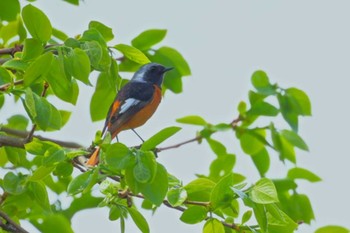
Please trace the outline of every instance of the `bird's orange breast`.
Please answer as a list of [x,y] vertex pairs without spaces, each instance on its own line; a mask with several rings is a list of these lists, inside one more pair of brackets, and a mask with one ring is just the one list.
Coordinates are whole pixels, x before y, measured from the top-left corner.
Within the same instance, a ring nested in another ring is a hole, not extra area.
[[161,101],[162,95],[161,89],[158,86],[154,85],[155,89],[155,91],[152,100],[142,109],[133,116],[129,121],[124,124],[120,130],[120,131],[129,129],[133,129],[143,125],[149,118],[153,115]]

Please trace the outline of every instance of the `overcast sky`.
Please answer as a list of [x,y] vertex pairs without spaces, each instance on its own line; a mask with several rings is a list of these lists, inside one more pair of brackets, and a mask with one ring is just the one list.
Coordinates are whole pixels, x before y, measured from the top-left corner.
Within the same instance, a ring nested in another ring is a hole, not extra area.
[[[301,119],[300,133],[309,145],[310,153],[298,152],[298,166],[309,169],[323,178],[323,182],[312,184],[300,181],[298,192],[309,195],[317,218],[310,227],[303,224],[298,232],[308,233],[323,225],[334,224],[350,227],[350,190],[349,185],[350,169],[349,140],[350,124],[349,95],[350,13],[350,2],[346,0],[328,1],[324,0],[294,1],[277,0],[255,1],[246,0],[192,1],[185,0],[167,1],[162,0],[138,1],[103,0],[98,1],[86,0],[78,8],[58,0],[50,1],[39,0],[32,3],[43,10],[49,17],[54,27],[61,29],[71,36],[82,33],[91,20],[98,20],[113,28],[116,39],[110,44],[127,43],[143,30],[153,28],[168,29],[167,37],[162,44],[177,48],[188,61],[192,70],[192,76],[184,78],[184,92],[180,95],[167,93],[157,112],[147,124],[137,131],[146,138],[163,128],[176,124],[175,119],[186,115],[197,114],[214,123],[231,121],[237,114],[236,107],[241,100],[247,100],[247,92],[251,89],[250,76],[257,69],[265,70],[272,82],[276,82],[283,87],[295,86],[305,91],[311,97],[313,117]],[[159,154],[159,160],[169,172],[186,182],[195,178],[194,174],[206,174],[208,167],[214,156],[206,146],[192,145]],[[83,88],[76,108],[62,103],[62,107],[73,111],[71,122],[60,132],[51,135],[61,139],[72,140],[88,146],[97,130],[102,128],[102,122],[91,123],[89,112],[89,104],[93,88]],[[184,233],[201,232],[202,225],[187,225],[179,221],[180,213],[162,206],[152,218],[150,213],[146,214],[152,232]],[[73,227],[76,232],[119,232],[119,222],[109,222],[106,209],[96,209],[77,214],[74,218]],[[249,175],[250,182],[258,179],[258,175],[248,156],[241,152],[233,133],[218,135],[228,146],[229,151],[237,154],[236,171]],[[186,128],[167,144],[194,137],[197,128]],[[286,174],[279,162],[273,162],[269,178],[282,177]],[[126,131],[120,135],[121,141],[131,145],[139,143],[137,138]],[[138,232],[130,221],[127,225],[127,232]],[[12,113],[1,111],[1,122]],[[14,111],[23,111],[19,105]],[[28,3],[22,0],[22,5]]]

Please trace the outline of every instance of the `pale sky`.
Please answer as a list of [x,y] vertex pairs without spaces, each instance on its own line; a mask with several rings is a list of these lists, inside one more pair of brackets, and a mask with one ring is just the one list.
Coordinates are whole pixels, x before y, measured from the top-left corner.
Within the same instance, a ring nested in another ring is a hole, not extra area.
[[[332,224],[350,227],[350,189],[349,184],[350,170],[349,139],[350,125],[349,95],[350,13],[350,2],[345,0],[328,1],[324,0],[295,1],[275,0],[258,1],[246,0],[191,1],[185,0],[170,1],[154,0],[146,1],[86,0],[78,7],[56,0],[47,1],[39,0],[32,4],[43,10],[49,17],[54,27],[61,29],[71,36],[82,33],[91,20],[97,20],[113,28],[116,39],[110,44],[127,43],[142,31],[151,28],[168,29],[167,37],[162,44],[178,49],[187,60],[192,70],[192,76],[184,78],[184,92],[179,95],[167,93],[155,115],[147,124],[137,131],[146,138],[167,126],[176,125],[175,119],[186,115],[199,114],[212,123],[228,122],[238,115],[236,108],[241,99],[247,101],[247,93],[252,87],[250,83],[251,74],[258,69],[266,71],[272,82],[276,82],[283,87],[295,86],[305,91],[311,99],[313,117],[300,119],[300,134],[308,144],[310,149],[309,153],[297,151],[298,166],[309,169],[319,175],[324,181],[317,183],[299,182],[298,192],[308,195],[312,203],[316,218],[311,227],[303,224],[297,232],[308,233],[321,226]],[[206,174],[210,163],[215,157],[206,144],[199,146],[194,144],[171,151],[162,152],[157,160],[166,167],[168,171],[186,183],[195,178],[195,174]],[[67,140],[72,140],[88,146],[93,139],[96,130],[101,129],[103,122],[91,123],[89,112],[89,104],[93,88],[83,88],[76,107],[60,104],[61,108],[70,109],[73,113],[70,123],[60,132],[48,134],[44,133],[39,134]],[[151,232],[184,233],[201,232],[202,224],[190,225],[182,223],[179,219],[181,213],[166,207],[160,207],[153,217],[148,211],[145,215],[150,225]],[[108,221],[108,210],[99,208],[79,213],[74,217],[73,226],[75,232],[119,232],[119,222]],[[248,183],[258,179],[258,174],[248,156],[242,153],[233,132],[217,135],[228,146],[228,151],[237,155],[236,171],[248,175]],[[194,137],[197,128],[184,126],[184,130],[163,145],[168,145]],[[286,173],[275,155],[268,178],[284,177]],[[134,145],[140,142],[131,132],[120,133],[120,140],[129,145]],[[13,112],[17,113],[23,109],[19,105],[7,112],[1,111],[1,123]],[[139,232],[133,223],[128,220],[126,232]],[[95,77],[89,79],[94,83]],[[22,5],[28,3],[22,0]]]

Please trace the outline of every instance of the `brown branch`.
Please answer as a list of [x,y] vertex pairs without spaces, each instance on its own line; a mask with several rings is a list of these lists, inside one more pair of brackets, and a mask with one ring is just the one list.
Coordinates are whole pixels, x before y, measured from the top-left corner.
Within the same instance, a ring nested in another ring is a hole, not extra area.
[[2,218],[7,222],[5,223],[2,221],[0,221],[0,227],[5,230],[10,232],[19,233],[30,233],[27,231],[18,224],[11,219],[7,214],[0,210],[0,217]]
[[[0,135],[4,137],[3,141],[0,141],[0,144],[4,142],[4,145],[16,147],[24,148],[25,141],[20,138],[23,138],[27,138],[30,132],[13,129],[6,127],[0,126],[0,131],[7,133],[7,134],[15,136],[19,138],[12,137],[8,136]],[[34,137],[42,141],[49,141],[57,144],[63,147],[68,148],[76,149],[83,148],[83,146],[77,143],[64,141],[49,138],[34,134],[33,137]],[[13,141],[15,138],[17,142]],[[0,139],[1,140],[1,136]]]
[[14,47],[10,48],[8,48],[0,49],[0,55],[5,55],[7,54],[12,56],[13,57],[15,53],[23,50],[23,45],[15,45]]
[[12,83],[7,83],[0,86],[0,91],[7,91],[11,85],[19,85],[23,84],[24,80],[22,79],[20,80],[18,80]]
[[156,148],[156,151],[157,153],[162,151],[172,149],[177,148],[184,145],[190,143],[198,141],[196,142],[198,142],[204,137],[200,136],[198,136],[194,138],[180,143],[170,146],[160,148]]

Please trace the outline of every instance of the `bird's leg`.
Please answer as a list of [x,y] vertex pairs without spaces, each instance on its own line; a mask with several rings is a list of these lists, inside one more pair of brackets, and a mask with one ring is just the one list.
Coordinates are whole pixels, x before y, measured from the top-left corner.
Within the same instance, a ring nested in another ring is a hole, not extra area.
[[137,135],[142,142],[143,144],[144,142],[144,141],[140,135],[135,131],[136,130],[132,128],[131,130]]

